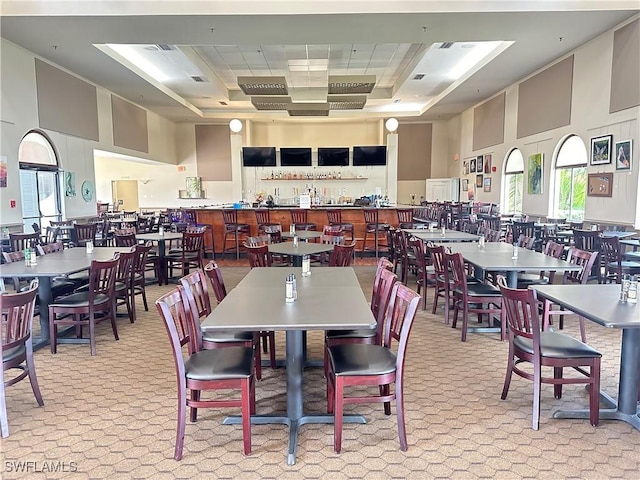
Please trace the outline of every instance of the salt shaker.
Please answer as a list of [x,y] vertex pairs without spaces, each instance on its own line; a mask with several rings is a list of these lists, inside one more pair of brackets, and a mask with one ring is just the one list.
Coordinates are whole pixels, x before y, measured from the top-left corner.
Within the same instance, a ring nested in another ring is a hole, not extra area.
[[290,233],[292,235],[296,234],[295,233],[295,224],[291,223],[293,224],[290,224],[289,234]]
[[441,236],[443,236],[443,238],[446,234],[446,229],[444,225],[441,230]]
[[93,241],[89,240],[86,244],[86,253],[88,254],[92,254],[94,249]]
[[629,285],[627,296],[627,302],[629,303],[636,304],[638,300],[638,287],[637,280],[635,275],[632,275],[630,280]]
[[285,283],[285,301],[288,303],[293,302],[295,299],[294,286],[294,277],[291,273],[290,275],[287,275]]
[[294,234],[293,239],[293,247],[298,247],[298,236]]
[[159,236],[164,236],[164,226],[162,225],[160,225],[158,231]]
[[485,239],[484,235],[479,236],[478,245],[480,248],[484,248],[485,244]]
[[305,254],[302,258],[302,277],[306,277],[311,275],[310,264],[310,256]]
[[622,277],[621,282],[620,301],[623,302],[627,302],[628,300],[628,294],[630,286],[629,274],[624,274]]
[[514,242],[513,247],[512,259],[516,260],[518,257],[518,246],[516,242],[515,244]]

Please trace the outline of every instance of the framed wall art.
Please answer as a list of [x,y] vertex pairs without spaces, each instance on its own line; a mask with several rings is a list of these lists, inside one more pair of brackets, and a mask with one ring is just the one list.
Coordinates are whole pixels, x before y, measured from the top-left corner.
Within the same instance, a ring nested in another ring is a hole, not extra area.
[[594,197],[612,197],[613,173],[594,173],[592,174],[588,174],[587,187],[587,195]]
[[542,194],[543,192],[542,188],[543,184],[543,154],[541,153],[531,154],[528,158],[527,177],[527,187],[528,194]]
[[462,179],[462,188],[461,186],[462,191],[468,191],[468,179]]
[[614,151],[616,159],[616,170],[631,170],[632,152],[632,140],[626,140],[624,141],[616,142],[615,145]]
[[484,190],[484,192],[491,192],[491,177],[489,177],[485,176],[483,180]]
[[465,175],[469,174],[469,163],[467,161],[463,161],[463,174]]
[[489,174],[491,173],[492,163],[492,155],[490,154],[485,154],[484,157],[484,172],[485,174]]
[[591,145],[590,164],[592,165],[611,164],[611,155],[613,136],[611,135],[605,135],[603,136],[595,137],[591,138]]
[[470,160],[470,164],[469,173],[475,173],[476,171],[476,160],[475,158]]
[[476,187],[478,188],[482,188],[483,186],[483,175],[479,174],[481,175],[476,175]]

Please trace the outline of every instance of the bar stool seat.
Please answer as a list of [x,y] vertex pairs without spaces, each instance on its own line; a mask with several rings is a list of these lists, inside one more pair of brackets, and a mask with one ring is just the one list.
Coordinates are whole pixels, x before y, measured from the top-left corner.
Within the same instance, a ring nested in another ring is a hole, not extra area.
[[315,223],[311,223],[307,221],[308,213],[308,209],[296,209],[291,211],[291,223],[295,225],[295,230],[308,230],[313,231],[317,230],[317,226]]
[[354,225],[351,223],[346,223],[342,222],[340,209],[328,209],[327,212],[328,221],[330,226],[339,226],[343,232],[348,232],[350,236],[348,240],[349,243],[353,243],[354,239]]
[[399,229],[415,229],[415,224],[413,220],[414,213],[412,208],[407,208],[405,209],[397,209],[396,211],[398,219]]
[[[222,254],[229,252],[235,251],[237,260],[239,259],[240,253],[240,247],[242,243],[240,240],[240,235],[250,236],[250,225],[246,223],[238,223],[237,209],[226,209],[222,211],[225,231],[224,237]],[[234,245],[232,248],[227,248],[228,236],[233,235]]]
[[281,224],[270,222],[270,211],[267,209],[256,209],[255,212],[256,219],[258,230],[258,236],[263,235],[266,231],[272,227],[279,227]]

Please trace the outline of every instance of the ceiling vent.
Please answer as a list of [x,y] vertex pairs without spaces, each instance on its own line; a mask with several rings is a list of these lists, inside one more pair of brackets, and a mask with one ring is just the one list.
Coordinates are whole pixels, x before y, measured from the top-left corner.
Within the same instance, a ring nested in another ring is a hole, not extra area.
[[288,106],[287,110],[290,116],[329,116],[329,103],[293,103]]
[[261,77],[245,76],[239,76],[237,79],[239,86],[246,95],[288,95],[288,89],[285,76],[265,76]]
[[198,76],[191,76],[191,79],[196,82],[198,83],[202,83],[206,82],[206,79],[204,77]]
[[444,42],[437,48],[442,49],[448,49],[452,47],[454,43],[455,42]]
[[412,80],[422,80],[425,76],[425,74],[418,74],[414,75],[414,77],[412,77]]
[[164,51],[170,51],[175,50],[175,47],[171,45],[165,44],[156,44],[157,48]]
[[367,99],[366,95],[355,95],[351,96],[339,95],[328,95],[327,100],[330,110],[360,110],[364,108]]
[[291,97],[287,96],[254,96],[251,98],[251,102],[257,110],[287,110],[290,105],[292,104]]
[[376,81],[375,75],[345,75],[331,76],[328,77],[328,94],[367,94],[371,93],[375,85]]

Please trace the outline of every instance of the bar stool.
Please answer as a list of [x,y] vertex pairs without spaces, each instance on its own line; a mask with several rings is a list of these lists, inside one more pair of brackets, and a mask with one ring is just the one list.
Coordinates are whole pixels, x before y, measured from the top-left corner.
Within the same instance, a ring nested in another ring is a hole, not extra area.
[[415,225],[413,219],[413,208],[407,208],[405,209],[396,209],[398,220],[400,230],[401,229],[414,229]]
[[354,240],[354,225],[351,223],[343,223],[341,217],[341,209],[327,209],[327,215],[330,226],[339,226],[343,232],[348,232],[350,236],[349,243],[352,243]]
[[[365,233],[362,250],[363,254],[367,250],[374,250],[377,258],[378,258],[379,248],[379,239],[382,238],[386,240],[386,230],[391,226],[388,224],[379,222],[379,210],[375,208],[365,208],[363,211],[365,223]],[[367,248],[367,237],[369,233],[374,233],[374,247]],[[383,245],[387,248],[389,246]],[[383,231],[382,235],[379,234]]]
[[270,211],[267,209],[256,209],[255,212],[256,219],[258,230],[258,236],[259,236],[265,233],[267,229],[266,227],[271,227],[280,226],[280,223],[274,223],[270,222]]
[[314,231],[318,229],[315,223],[310,223],[307,221],[308,211],[307,209],[291,209],[291,223],[295,224],[295,230],[310,230]]
[[240,244],[239,236],[241,235],[250,236],[250,225],[245,223],[238,223],[237,209],[226,209],[222,211],[225,230],[222,255],[231,250],[227,248],[228,235],[234,235],[234,247],[236,254],[236,259],[239,260],[241,242]]

